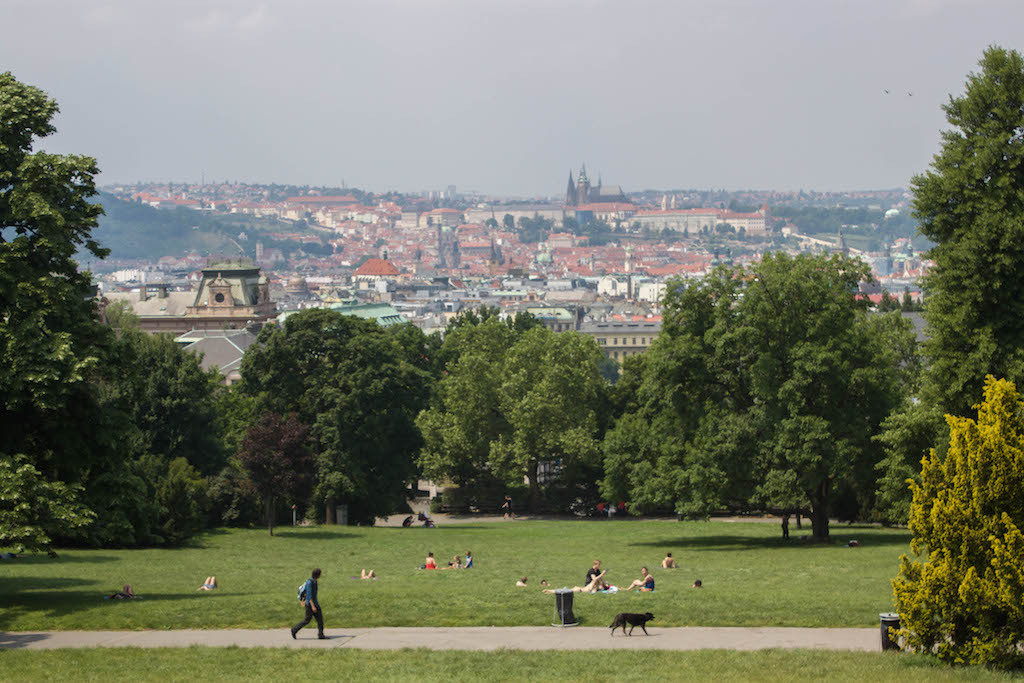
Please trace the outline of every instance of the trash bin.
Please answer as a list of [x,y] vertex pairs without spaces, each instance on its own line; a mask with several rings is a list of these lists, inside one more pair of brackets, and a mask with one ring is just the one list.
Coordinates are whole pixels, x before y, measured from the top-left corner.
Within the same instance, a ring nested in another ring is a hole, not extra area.
[[570,589],[560,589],[555,591],[555,626],[575,626],[577,623],[572,610],[574,592]]
[[881,648],[883,651],[892,650],[899,650],[900,648],[895,632],[891,632],[889,628],[897,630],[900,628],[900,619],[898,614],[894,613],[880,613],[880,622]]

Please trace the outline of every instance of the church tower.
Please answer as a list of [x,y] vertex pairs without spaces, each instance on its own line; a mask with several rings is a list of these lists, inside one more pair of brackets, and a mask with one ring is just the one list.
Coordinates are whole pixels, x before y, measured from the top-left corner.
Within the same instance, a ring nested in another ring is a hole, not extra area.
[[576,193],[577,197],[577,205],[582,204],[589,203],[590,199],[590,192],[591,188],[589,180],[586,173],[585,164],[582,166],[577,179],[577,189]]
[[574,183],[571,170],[570,169],[568,180],[565,203],[568,206],[575,206],[579,203],[576,191],[576,187]]

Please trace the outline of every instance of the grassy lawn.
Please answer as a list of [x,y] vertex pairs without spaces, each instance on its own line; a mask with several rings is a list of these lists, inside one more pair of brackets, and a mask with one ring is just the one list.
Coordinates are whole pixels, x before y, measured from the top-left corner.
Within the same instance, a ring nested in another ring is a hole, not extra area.
[[[265,530],[222,530],[206,534],[192,546],[179,549],[117,550],[63,550],[58,560],[40,556],[0,563],[0,630],[116,630],[202,628],[279,628],[298,620],[301,610],[293,596],[314,565],[324,570],[320,591],[327,627],[533,625],[552,623],[554,596],[540,594],[538,583],[543,576],[555,587],[581,585],[592,559],[602,559],[611,583],[624,585],[638,576],[642,564],[656,575],[657,591],[649,594],[575,595],[575,612],[585,625],[607,625],[618,611],[654,612],[659,626],[878,626],[878,613],[891,609],[890,578],[897,573],[899,555],[908,551],[909,533],[899,530],[835,525],[831,545],[780,541],[775,523],[624,521],[527,521],[450,525],[437,528],[280,528],[272,539]],[[428,550],[440,560],[472,549],[477,568],[463,571],[418,571]],[[142,600],[112,602],[101,597],[130,582]],[[210,593],[195,592],[206,576],[216,575],[222,588]],[[671,550],[682,568],[662,571],[659,561]],[[351,580],[363,568],[374,568],[382,577],[375,581]],[[516,578],[528,575],[530,588],[514,588]],[[703,590],[689,588],[696,577],[704,580]],[[854,537],[862,547],[845,547]]]
[[691,680],[789,681],[858,680],[942,681],[947,680],[1007,680],[1011,677],[975,668],[952,669],[920,656],[799,650],[748,652],[708,651],[683,652],[641,651],[538,652],[502,651],[496,653],[413,650],[371,652],[352,650],[309,651],[228,648],[152,649],[108,649],[31,651],[10,651],[3,654],[5,679],[12,680],[261,680],[331,679],[344,680],[447,681],[469,679],[480,681],[517,680],[548,681]]

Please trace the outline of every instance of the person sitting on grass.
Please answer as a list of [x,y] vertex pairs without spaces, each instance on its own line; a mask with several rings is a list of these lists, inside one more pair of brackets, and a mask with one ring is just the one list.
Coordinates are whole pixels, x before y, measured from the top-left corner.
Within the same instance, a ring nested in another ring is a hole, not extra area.
[[208,576],[205,580],[202,586],[200,586],[196,591],[208,591],[213,590],[217,588],[217,581],[215,576]]
[[448,563],[447,569],[462,569],[462,560],[460,556],[457,555],[453,557],[453,560]]
[[429,570],[433,569],[437,569],[436,561],[432,552],[428,552],[428,554],[425,561],[424,568]]
[[696,588],[698,589],[702,588],[702,581],[699,579],[697,579],[692,586],[692,588]]
[[673,557],[671,552],[668,552],[662,562],[662,569],[674,569],[678,567],[677,563]]
[[524,576],[517,580],[517,581],[515,585],[517,587],[527,587],[527,578],[528,577]]
[[368,571],[366,569],[362,569],[360,579],[375,579],[378,577],[372,569]]
[[653,575],[651,575],[646,567],[641,567],[641,578],[633,581],[628,588],[626,588],[627,591],[631,590],[635,587],[639,588],[639,592],[650,592],[654,591],[655,585],[655,581]]
[[467,569],[473,568],[473,557],[471,551],[467,550],[466,553],[466,559],[464,568]]

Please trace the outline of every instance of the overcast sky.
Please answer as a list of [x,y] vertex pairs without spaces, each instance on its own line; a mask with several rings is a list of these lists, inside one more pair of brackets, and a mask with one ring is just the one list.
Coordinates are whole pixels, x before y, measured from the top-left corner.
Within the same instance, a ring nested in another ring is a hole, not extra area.
[[555,194],[563,191],[568,171],[585,162],[591,175],[629,191],[650,188],[862,189],[901,186],[929,165],[945,122],[940,105],[961,88],[990,43],[1021,50],[1024,3],[1020,0],[388,0],[310,2],[242,0],[98,1],[0,0],[0,68],[46,91],[60,102],[59,132],[44,144],[49,150],[97,156],[105,183],[145,180],[228,180],[357,186],[376,191],[442,189],[447,186],[498,194]]

